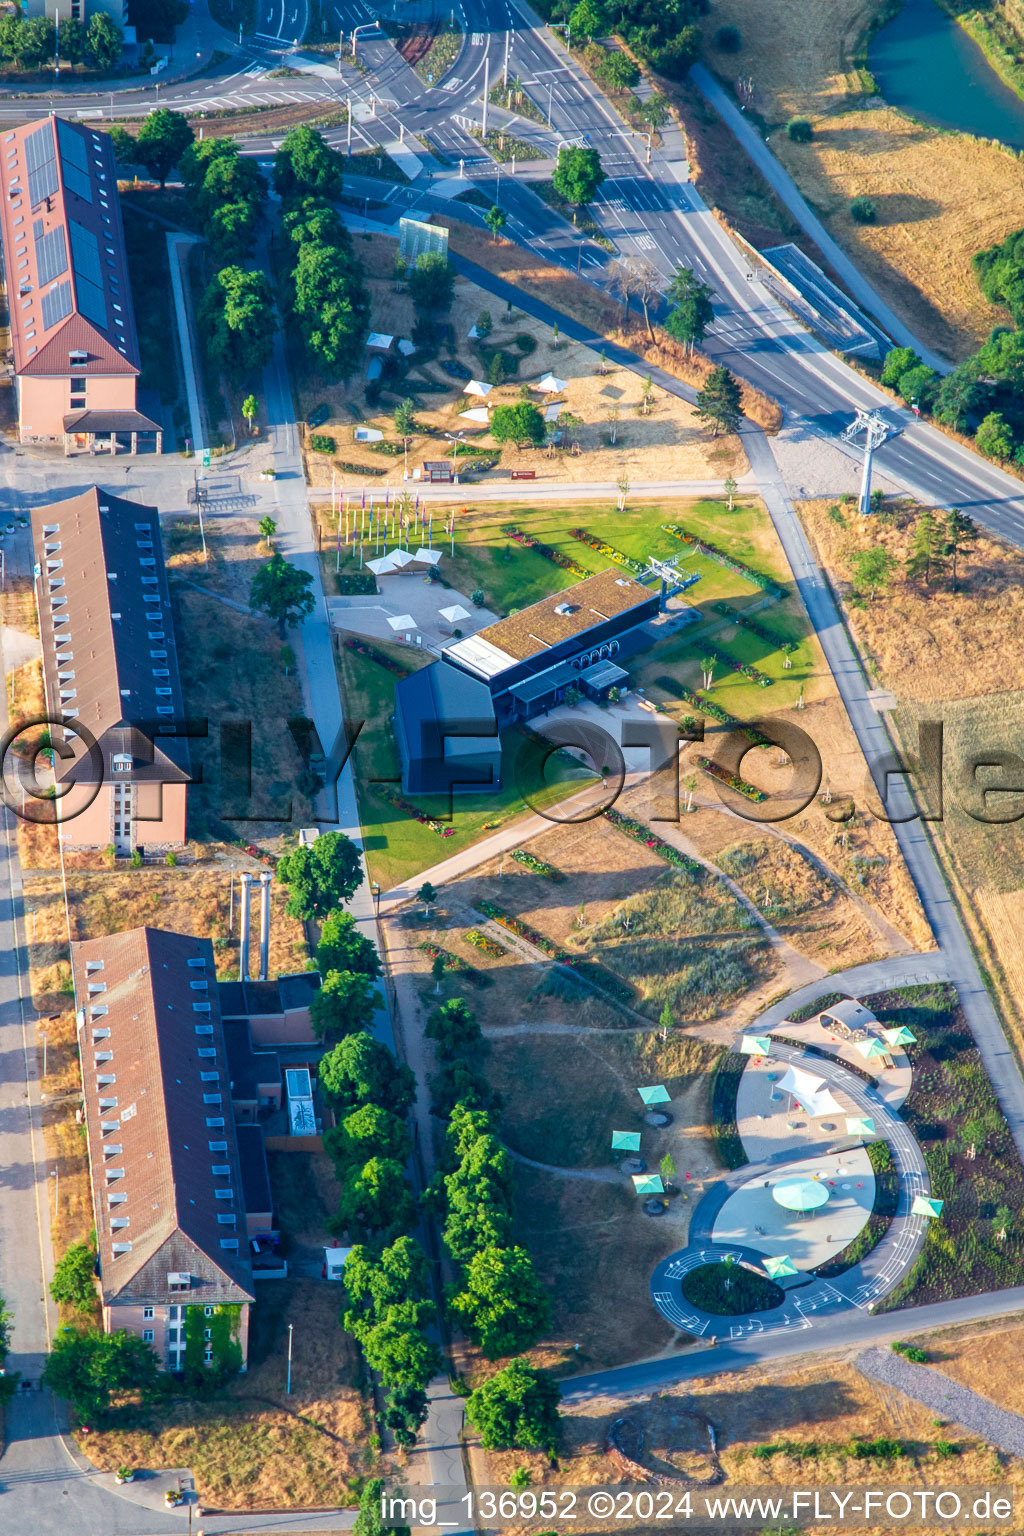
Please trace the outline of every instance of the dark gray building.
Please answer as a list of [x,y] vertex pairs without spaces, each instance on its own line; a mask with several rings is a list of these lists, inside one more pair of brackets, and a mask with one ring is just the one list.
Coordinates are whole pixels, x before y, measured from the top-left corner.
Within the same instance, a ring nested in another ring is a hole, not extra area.
[[415,794],[497,790],[501,781],[501,744],[489,688],[441,659],[399,681],[395,690],[395,734],[400,757],[403,790]]

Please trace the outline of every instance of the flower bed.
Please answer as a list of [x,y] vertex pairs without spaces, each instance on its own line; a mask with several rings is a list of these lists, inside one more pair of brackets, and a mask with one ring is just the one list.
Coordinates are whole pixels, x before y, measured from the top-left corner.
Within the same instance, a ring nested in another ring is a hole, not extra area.
[[507,948],[481,932],[477,928],[468,929],[464,936],[465,940],[492,959],[500,959],[508,954]]
[[536,552],[559,567],[583,578],[590,576],[592,573],[570,557],[564,554],[519,528],[514,524],[503,525],[501,530],[502,534],[517,543]]
[[692,546],[700,553],[778,599],[785,598],[785,592],[763,574],[752,569],[715,546],[688,533],[680,525],[660,525],[663,531],[685,543]]
[[774,679],[760,671],[748,663],[742,661],[729,652],[726,648],[719,646],[716,655],[717,659],[724,660],[732,671],[740,673],[763,687],[773,686]]
[[730,774],[709,758],[697,754],[694,759],[696,765],[709,775],[752,801],[759,803],[767,799],[765,793],[737,776]]
[[651,829],[641,822],[614,809],[610,808],[604,812],[606,819],[629,837],[649,848],[669,864],[695,874],[701,873],[702,866],[657,836]]
[[455,835],[455,828],[441,823],[421,811],[391,786],[386,784],[376,784],[372,787],[382,798],[434,832],[438,836],[446,838]]
[[516,849],[511,854],[511,858],[533,873],[541,876],[555,883],[561,883],[565,878],[564,874],[554,866],[538,858],[524,849]]
[[398,677],[403,678],[409,675],[409,670],[365,640],[357,638],[348,638],[343,642],[344,646],[366,659],[371,660]]
[[422,941],[418,946],[432,961],[440,956],[444,960],[444,972],[455,974],[464,980],[478,986],[491,985],[491,978],[485,976],[459,957],[430,941]]
[[560,948],[556,943],[504,909],[485,899],[481,899],[478,904],[480,909],[489,919],[498,923],[513,934],[538,948],[554,961],[572,967],[577,964],[577,958]]
[[628,556],[581,527],[570,529],[571,536],[606,558],[639,576],[646,573],[648,568],[645,563]]
[[744,723],[696,690],[691,690],[668,676],[655,679],[660,687],[679,693],[683,701],[692,703],[705,714],[732,729],[740,731],[756,746],[772,745],[760,732]]

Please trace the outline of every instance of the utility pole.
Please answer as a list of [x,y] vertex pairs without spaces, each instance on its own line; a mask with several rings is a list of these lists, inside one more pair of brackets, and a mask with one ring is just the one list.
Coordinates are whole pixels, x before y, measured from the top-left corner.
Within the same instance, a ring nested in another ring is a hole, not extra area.
[[511,32],[506,31],[505,38],[505,45],[502,86],[503,90],[507,90],[508,86],[508,74]]
[[194,469],[195,498],[198,512],[200,529],[204,560],[204,564],[208,562],[207,549],[205,537],[202,508],[202,498],[204,494],[199,485],[198,471]]
[[484,65],[483,105],[482,118],[482,126],[481,137],[486,147],[487,119],[489,99],[489,56],[485,56]]
[[841,440],[854,446],[860,434],[864,433],[864,461],[858,505],[858,511],[865,516],[870,514],[871,477],[873,452],[895,434],[878,410],[872,411],[856,408],[855,420],[841,433]]
[[346,153],[347,157],[351,155],[352,129],[352,100],[350,95],[346,99],[347,123]]

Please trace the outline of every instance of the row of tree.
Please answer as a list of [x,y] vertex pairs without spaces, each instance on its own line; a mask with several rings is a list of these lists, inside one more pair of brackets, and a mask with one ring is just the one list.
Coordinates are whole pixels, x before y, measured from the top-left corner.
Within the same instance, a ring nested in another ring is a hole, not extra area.
[[[86,63],[103,73],[109,73],[120,59],[124,44],[123,30],[105,12],[96,11],[86,24],[76,19],[63,20],[59,30],[59,59],[72,64]],[[23,69],[39,68],[53,62],[58,55],[58,35],[54,20],[50,16],[22,17],[19,11],[0,16],[0,61],[13,63]]]
[[673,79],[682,79],[697,57],[701,40],[700,18],[709,10],[709,0],[577,0],[554,0],[549,14],[568,20],[571,42],[580,44],[615,33],[623,39],[632,51],[655,71]]
[[[977,537],[977,528],[972,519],[956,507],[943,514],[926,507],[918,514],[913,531],[910,549],[902,564],[906,577],[929,589],[940,579],[947,577],[950,591],[956,592],[959,587],[959,564],[965,558]],[[899,567],[896,557],[881,544],[874,544],[851,554],[850,561],[855,592],[872,600],[889,589]]]

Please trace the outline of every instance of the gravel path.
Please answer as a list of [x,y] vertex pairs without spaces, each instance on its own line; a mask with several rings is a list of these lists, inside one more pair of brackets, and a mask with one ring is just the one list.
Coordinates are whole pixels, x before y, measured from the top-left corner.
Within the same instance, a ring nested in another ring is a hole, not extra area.
[[862,1373],[909,1396],[944,1418],[949,1419],[1007,1453],[1024,1458],[1024,1418],[999,1408],[987,1399],[927,1366],[913,1363],[889,1349],[873,1348],[860,1355],[855,1362]]

